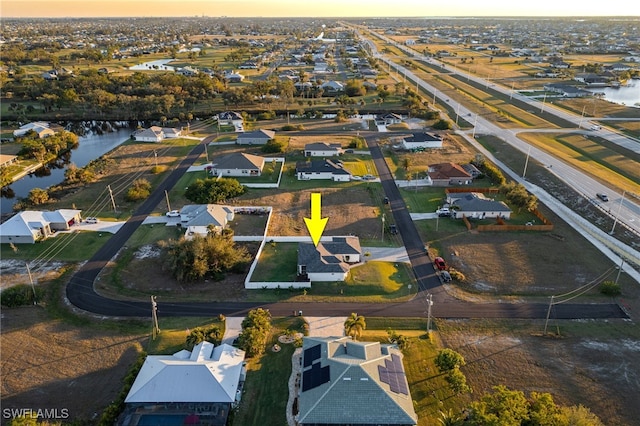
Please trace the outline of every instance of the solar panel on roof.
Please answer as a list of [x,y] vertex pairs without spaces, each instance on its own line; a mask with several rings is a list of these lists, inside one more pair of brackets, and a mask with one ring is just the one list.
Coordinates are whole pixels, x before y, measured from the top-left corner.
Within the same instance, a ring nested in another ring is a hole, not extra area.
[[321,358],[321,346],[319,345],[315,345],[315,346],[305,349],[303,354],[304,364],[303,366],[306,367],[310,366],[313,362],[314,361],[320,358]]
[[302,380],[302,390],[303,392],[317,387],[321,385],[330,381],[330,367],[328,366],[322,367],[320,363],[315,363],[309,368],[303,371]]
[[394,354],[392,354],[391,360],[385,358],[385,366],[379,365],[378,369],[381,382],[388,384],[391,391],[397,393],[408,395],[408,388],[402,362],[400,357]]

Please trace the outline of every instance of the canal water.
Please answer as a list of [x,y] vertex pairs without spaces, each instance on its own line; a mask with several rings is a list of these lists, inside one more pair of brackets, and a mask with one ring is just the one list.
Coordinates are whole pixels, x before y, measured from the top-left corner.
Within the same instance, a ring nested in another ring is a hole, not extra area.
[[604,94],[603,99],[615,103],[632,107],[640,108],[640,80],[634,79],[630,79],[626,85],[618,88],[609,87],[586,89],[597,94]]
[[[55,164],[48,165],[34,173],[26,176],[10,185],[7,189],[3,191],[0,201],[1,213],[4,214],[11,213],[13,205],[19,198],[26,198],[31,190],[35,188],[40,188],[45,189],[53,185],[61,183],[64,179],[64,174],[68,165],[72,163],[79,167],[83,167],[92,160],[97,158],[115,148],[127,140],[132,133],[132,129],[118,129],[117,131],[101,134],[93,134],[79,137],[79,143],[77,148],[70,151],[68,157],[56,162]],[[7,195],[13,195],[9,199]]]

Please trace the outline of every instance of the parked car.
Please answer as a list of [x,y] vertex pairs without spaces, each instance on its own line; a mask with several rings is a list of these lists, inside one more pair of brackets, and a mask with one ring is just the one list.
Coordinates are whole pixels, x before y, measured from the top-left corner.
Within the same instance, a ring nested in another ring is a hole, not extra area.
[[99,219],[95,217],[87,217],[86,219],[85,217],[85,222],[89,224],[95,224],[99,222]]
[[604,202],[608,202],[609,200],[608,196],[606,194],[602,193],[596,193],[597,197]]
[[392,235],[394,235],[398,234],[397,226],[395,224],[391,224],[393,225],[390,225],[389,230]]
[[355,180],[360,181],[364,179],[360,176],[356,175],[352,175],[351,178],[351,180]]
[[441,271],[442,271],[446,270],[447,266],[446,263],[442,257],[437,257],[434,259],[434,263],[437,269]]
[[388,197],[384,197],[383,201],[385,205],[386,204],[389,204],[389,199]]
[[375,176],[369,174],[362,176],[363,180],[374,180],[376,179]]
[[168,217],[180,217],[180,213],[179,210],[173,210],[166,213],[167,218]]
[[352,149],[346,149],[344,152],[348,154],[350,154],[354,153],[354,150]]
[[446,207],[442,207],[444,208],[437,209],[436,212],[439,217],[450,217],[451,215],[451,211]]
[[446,283],[451,282],[452,280],[452,278],[449,272],[447,271],[441,271],[440,277],[441,276],[443,281]]

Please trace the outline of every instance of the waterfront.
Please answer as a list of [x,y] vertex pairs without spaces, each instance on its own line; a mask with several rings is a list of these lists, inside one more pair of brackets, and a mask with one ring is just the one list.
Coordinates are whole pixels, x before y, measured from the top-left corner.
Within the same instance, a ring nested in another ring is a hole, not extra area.
[[604,94],[603,99],[615,103],[632,107],[640,107],[640,80],[632,79],[624,86],[618,88],[610,87],[587,89],[593,93],[598,94]]
[[131,129],[120,129],[113,132],[101,134],[92,134],[87,136],[79,137],[79,143],[77,148],[70,151],[68,161],[58,161],[22,178],[8,186],[10,192],[14,193],[12,198],[6,198],[3,190],[3,196],[0,200],[0,212],[3,214],[11,213],[13,205],[19,198],[25,198],[33,188],[46,188],[58,184],[64,180],[64,174],[68,164],[72,163],[79,167],[83,167],[92,160],[99,157],[115,148],[128,139],[131,133]]

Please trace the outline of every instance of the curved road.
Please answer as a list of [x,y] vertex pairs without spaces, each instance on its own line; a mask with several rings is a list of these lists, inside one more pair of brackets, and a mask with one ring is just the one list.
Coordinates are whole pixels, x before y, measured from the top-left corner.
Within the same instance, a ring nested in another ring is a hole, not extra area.
[[[366,316],[421,317],[427,315],[426,295],[433,294],[432,316],[443,318],[520,318],[541,319],[546,317],[548,304],[532,304],[496,303],[478,304],[460,301],[449,296],[442,287],[416,229],[374,136],[366,138],[386,195],[389,199],[393,215],[404,243],[419,286],[418,296],[408,302],[384,304],[344,303],[245,303],[241,302],[163,303],[161,299],[157,300],[159,316],[214,316],[220,314],[228,316],[243,316],[250,310],[257,307],[268,308],[276,317],[289,315],[294,311],[302,310],[306,316],[344,316],[354,311]],[[193,149],[179,165],[155,190],[122,227],[95,255],[74,274],[67,286],[66,293],[71,304],[85,311],[103,316],[124,317],[148,317],[151,312],[151,302],[108,299],[95,292],[94,283],[99,273],[118,252],[137,228],[162,200],[165,191],[172,188],[203,151],[209,137]],[[628,318],[618,304],[561,304],[553,306],[551,318],[559,319],[598,318]]]

